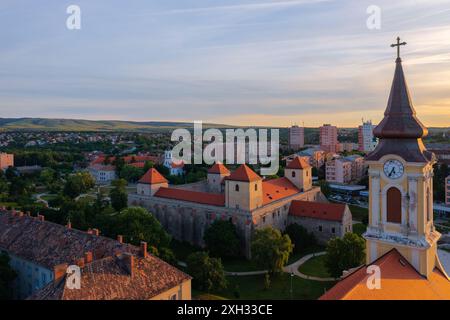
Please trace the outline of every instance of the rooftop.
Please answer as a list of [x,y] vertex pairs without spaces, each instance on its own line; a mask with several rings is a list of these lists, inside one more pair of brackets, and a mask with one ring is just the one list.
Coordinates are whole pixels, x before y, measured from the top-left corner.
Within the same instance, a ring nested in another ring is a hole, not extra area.
[[226,178],[228,180],[236,181],[251,182],[262,180],[262,178],[257,174],[249,167],[245,164],[242,164],[241,166],[234,171],[231,175]]
[[167,179],[164,178],[156,169],[152,168],[150,168],[138,182],[138,183],[145,184],[153,184],[168,183]]
[[334,221],[342,221],[347,205],[345,204],[329,203],[313,202],[307,201],[294,200],[291,204],[289,211],[289,215],[297,217],[303,217]]

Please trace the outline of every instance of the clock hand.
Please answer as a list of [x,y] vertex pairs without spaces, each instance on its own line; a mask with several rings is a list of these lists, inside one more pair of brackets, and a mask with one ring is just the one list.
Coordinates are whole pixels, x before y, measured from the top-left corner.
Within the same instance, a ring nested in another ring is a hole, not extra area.
[[391,177],[394,173],[395,175],[395,168],[393,167],[390,172],[388,176]]

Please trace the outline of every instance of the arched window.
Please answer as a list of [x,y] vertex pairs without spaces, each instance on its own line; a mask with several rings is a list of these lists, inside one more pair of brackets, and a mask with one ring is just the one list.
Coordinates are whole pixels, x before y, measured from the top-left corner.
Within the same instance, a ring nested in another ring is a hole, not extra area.
[[296,174],[296,172],[294,171],[292,171],[292,177],[295,178]]
[[426,207],[427,221],[428,223],[431,219],[430,206],[430,190],[428,186],[427,190],[426,199]]
[[255,185],[255,191],[259,190],[258,189],[258,185],[256,183]]
[[387,192],[387,222],[394,223],[401,223],[401,193],[397,188],[393,187],[391,187]]
[[237,183],[235,186],[235,191],[238,192],[239,192],[239,186]]

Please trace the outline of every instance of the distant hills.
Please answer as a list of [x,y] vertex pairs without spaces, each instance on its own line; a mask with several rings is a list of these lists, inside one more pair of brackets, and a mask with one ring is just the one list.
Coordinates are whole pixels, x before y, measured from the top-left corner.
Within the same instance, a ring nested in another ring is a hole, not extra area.
[[[189,128],[193,127],[193,122],[162,122],[158,121],[140,122],[130,121],[108,120],[101,120],[97,121],[93,120],[63,119],[33,118],[0,118],[0,131],[85,131],[137,131],[141,132],[160,131],[178,128]],[[232,127],[228,125],[203,123],[203,128],[213,127],[216,128],[225,128]]]

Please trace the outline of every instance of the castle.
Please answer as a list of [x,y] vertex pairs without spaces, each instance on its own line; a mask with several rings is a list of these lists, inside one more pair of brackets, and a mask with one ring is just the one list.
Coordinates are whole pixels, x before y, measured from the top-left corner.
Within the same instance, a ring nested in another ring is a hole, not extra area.
[[346,232],[352,232],[352,218],[348,207],[329,203],[321,192],[320,188],[312,185],[311,167],[304,159],[297,157],[287,165],[284,177],[270,180],[265,180],[244,164],[231,173],[223,163],[216,163],[209,170],[205,181],[179,186],[169,187],[168,182],[156,169],[152,168],[141,178],[137,185],[137,192],[128,195],[129,205],[146,207],[175,239],[199,246],[204,246],[203,236],[206,229],[216,220],[229,220],[235,225],[242,243],[242,250],[246,257],[250,257],[250,244],[252,235],[255,229],[270,226],[283,231],[288,224],[295,222],[303,225],[312,232],[317,233],[319,240],[324,242],[332,237],[341,236]]

